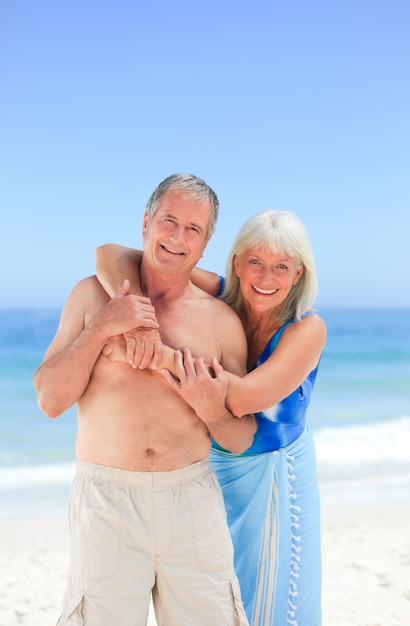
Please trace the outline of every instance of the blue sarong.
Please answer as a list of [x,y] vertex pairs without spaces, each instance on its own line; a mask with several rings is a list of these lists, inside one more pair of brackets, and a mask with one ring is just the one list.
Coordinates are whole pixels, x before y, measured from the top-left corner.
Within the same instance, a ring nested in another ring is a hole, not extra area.
[[321,626],[321,563],[319,491],[316,470],[316,462],[313,438],[310,430],[307,426],[298,439],[286,447],[274,451],[250,455],[236,456],[215,447],[211,454],[211,462],[222,488],[235,554],[235,569],[240,582],[243,602],[251,626]]

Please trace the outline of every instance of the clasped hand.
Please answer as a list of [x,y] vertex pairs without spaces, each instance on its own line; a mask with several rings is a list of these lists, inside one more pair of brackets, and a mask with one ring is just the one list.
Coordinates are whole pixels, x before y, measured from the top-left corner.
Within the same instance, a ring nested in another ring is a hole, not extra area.
[[140,327],[127,332],[122,335],[114,336],[109,338],[104,347],[102,353],[114,361],[128,362],[133,368],[144,369],[157,369],[162,361],[164,348],[158,329]]
[[[102,351],[105,356],[115,361],[128,362],[133,368],[146,369],[144,368],[155,369],[160,366],[163,357],[164,347],[158,329],[159,325],[155,316],[155,311],[149,299],[141,296],[129,295],[130,281],[125,280],[123,285],[117,294],[107,305],[105,314],[107,322],[113,319],[117,320],[117,333],[109,337]],[[119,335],[118,331],[121,323],[127,329]],[[132,328],[133,323],[136,327]]]
[[161,373],[170,385],[187,403],[196,413],[204,423],[209,424],[214,423],[225,417],[227,412],[225,405],[225,400],[228,384],[228,380],[223,368],[216,358],[212,359],[210,368],[205,362],[203,358],[194,358],[189,349],[176,350],[174,355],[175,377],[167,369],[161,369]]

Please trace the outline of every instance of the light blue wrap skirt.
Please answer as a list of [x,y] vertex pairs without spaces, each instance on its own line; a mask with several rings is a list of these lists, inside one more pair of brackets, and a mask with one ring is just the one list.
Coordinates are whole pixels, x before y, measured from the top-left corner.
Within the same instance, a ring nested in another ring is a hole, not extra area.
[[222,488],[235,552],[235,568],[239,580],[246,613],[251,626],[321,626],[321,558],[319,493],[313,437],[308,426],[300,437],[287,447],[276,451],[249,456],[236,456],[213,448],[211,462]]

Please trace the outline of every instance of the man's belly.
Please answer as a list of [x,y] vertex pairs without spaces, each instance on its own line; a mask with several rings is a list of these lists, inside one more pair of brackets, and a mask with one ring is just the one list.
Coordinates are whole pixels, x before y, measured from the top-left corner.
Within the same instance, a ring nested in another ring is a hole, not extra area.
[[158,373],[134,370],[127,364],[117,364],[115,368],[115,375],[107,377],[101,369],[90,383],[86,393],[78,403],[78,431],[76,450],[78,460],[135,471],[166,471],[181,468],[206,458],[210,454],[211,445],[209,433],[205,425],[177,394],[171,389]]

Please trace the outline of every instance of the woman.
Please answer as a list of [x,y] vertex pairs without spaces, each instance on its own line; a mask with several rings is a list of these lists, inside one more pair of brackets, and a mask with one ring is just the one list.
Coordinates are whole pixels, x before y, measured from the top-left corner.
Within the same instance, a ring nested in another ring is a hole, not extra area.
[[[308,235],[298,218],[289,212],[267,210],[250,217],[237,235],[228,258],[226,282],[221,296],[240,316],[246,332],[248,343],[248,374],[243,378],[235,377],[213,362],[214,372],[211,376],[202,360],[194,360],[188,351],[176,355],[179,382],[166,373],[167,381],[201,414],[219,404],[213,399],[226,388],[217,382],[227,378],[226,405],[237,416],[254,412],[258,427],[252,446],[242,455],[233,455],[213,442],[212,463],[223,490],[229,525],[235,548],[235,564],[247,616],[252,626],[321,626],[321,568],[319,495],[313,438],[305,418],[326,336],[326,328],[322,319],[311,310],[317,291],[314,259]],[[105,285],[108,280],[116,289],[124,277],[135,276],[138,257],[105,247],[98,252],[105,268]],[[193,275],[194,282],[211,293],[216,293],[219,277],[197,269]],[[123,258],[123,263],[112,263],[112,256]]]

